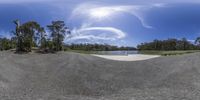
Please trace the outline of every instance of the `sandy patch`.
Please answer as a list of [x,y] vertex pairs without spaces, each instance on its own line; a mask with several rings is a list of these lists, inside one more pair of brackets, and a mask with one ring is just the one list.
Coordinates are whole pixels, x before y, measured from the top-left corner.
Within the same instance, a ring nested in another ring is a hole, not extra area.
[[160,55],[147,55],[139,54],[136,54],[132,55],[92,55],[95,56],[107,59],[111,60],[124,61],[137,61],[150,59],[160,57]]

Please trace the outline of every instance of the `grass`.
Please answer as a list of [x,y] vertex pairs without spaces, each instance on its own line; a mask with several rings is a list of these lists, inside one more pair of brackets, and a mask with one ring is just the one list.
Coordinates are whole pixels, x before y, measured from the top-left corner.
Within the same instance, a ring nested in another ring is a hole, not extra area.
[[144,51],[139,51],[140,54],[144,54],[157,55],[165,56],[178,55],[186,54],[191,53],[200,52],[200,50],[191,50],[177,51],[158,51],[150,50],[146,50]]
[[65,50],[68,52],[72,52],[85,54],[95,54],[95,51],[91,51],[79,50]]

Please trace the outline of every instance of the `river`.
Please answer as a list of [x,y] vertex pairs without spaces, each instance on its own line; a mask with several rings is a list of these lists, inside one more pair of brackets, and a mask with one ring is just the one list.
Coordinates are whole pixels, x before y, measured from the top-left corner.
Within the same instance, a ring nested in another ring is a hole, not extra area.
[[94,51],[95,54],[104,55],[130,55],[139,54],[139,52],[135,50],[136,51]]

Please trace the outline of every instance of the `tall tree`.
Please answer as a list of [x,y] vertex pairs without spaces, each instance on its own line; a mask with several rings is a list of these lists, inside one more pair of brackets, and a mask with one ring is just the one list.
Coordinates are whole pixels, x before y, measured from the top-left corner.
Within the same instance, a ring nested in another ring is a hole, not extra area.
[[24,51],[23,42],[23,36],[20,30],[21,24],[20,26],[20,21],[19,20],[15,20],[12,22],[16,25],[15,30],[16,31],[13,31],[14,34],[16,38],[16,50],[19,51]]
[[42,32],[43,32],[42,28],[38,23],[34,21],[30,21],[25,23],[21,25],[20,24],[19,20],[15,20],[14,22],[16,26],[15,32],[13,32],[14,34],[17,38],[17,51],[25,51],[30,52],[32,47],[32,46],[36,44],[36,37],[35,39],[36,35],[37,35]]
[[187,50],[186,49],[189,43],[188,42],[186,38],[182,38],[182,40],[181,40],[183,44],[182,43],[183,47],[183,50]]
[[62,44],[65,37],[65,36],[70,34],[70,32],[68,28],[67,26],[66,28],[64,21],[52,21],[51,25],[49,25],[47,26],[51,34],[52,39],[55,51],[56,50],[57,51],[61,51],[62,49]]
[[46,49],[47,47],[47,41],[46,36],[47,36],[45,32],[44,28],[41,28],[40,33],[41,31],[40,36],[40,48],[42,49]]

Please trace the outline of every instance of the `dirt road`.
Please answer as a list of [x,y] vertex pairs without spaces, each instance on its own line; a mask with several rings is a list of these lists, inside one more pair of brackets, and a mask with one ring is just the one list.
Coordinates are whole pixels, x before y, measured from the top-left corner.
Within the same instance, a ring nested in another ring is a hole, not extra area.
[[125,62],[108,60],[88,55],[72,53],[62,52],[55,54],[24,54],[20,55],[9,52],[0,52],[0,99],[3,100],[200,100],[200,53],[189,54],[177,56],[163,57],[142,61]]

